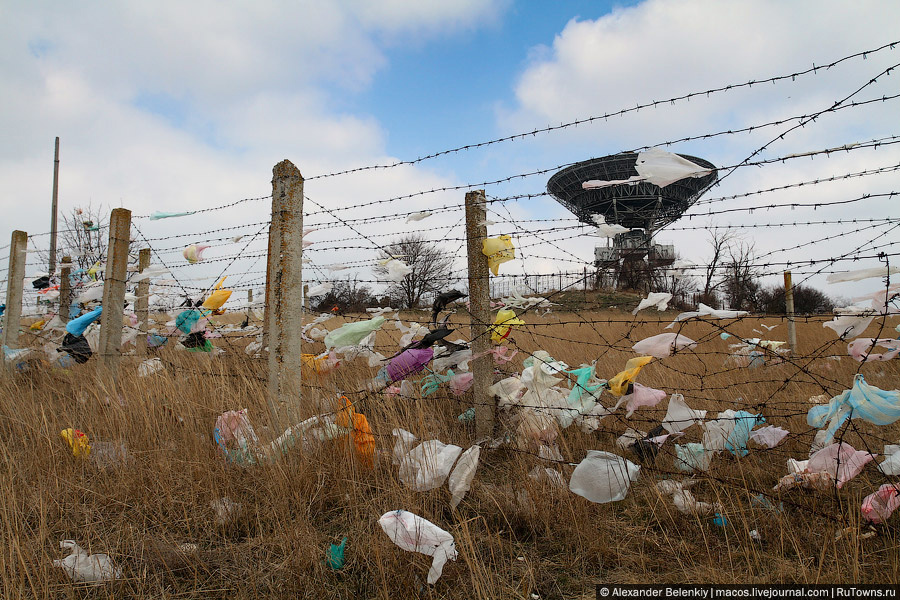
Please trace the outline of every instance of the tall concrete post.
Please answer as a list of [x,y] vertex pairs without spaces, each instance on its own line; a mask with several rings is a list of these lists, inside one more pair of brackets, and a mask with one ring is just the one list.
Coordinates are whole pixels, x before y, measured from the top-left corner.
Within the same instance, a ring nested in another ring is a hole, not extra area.
[[253,293],[253,289],[247,289],[247,304],[248,302],[247,310],[247,314],[248,322],[252,317]]
[[[22,300],[25,272],[27,241],[27,232],[17,230],[12,232],[9,253],[7,279],[6,308],[3,314],[3,321],[2,344],[13,349],[18,348],[18,340],[20,324],[22,313]],[[1,355],[0,360],[4,360]]]
[[56,265],[57,238],[58,191],[59,157],[60,137],[55,137],[55,150],[51,213],[51,229],[49,259],[49,273],[52,277],[55,271]]
[[68,323],[71,303],[71,283],[70,279],[71,269],[71,258],[65,255],[62,260],[60,280],[58,312],[59,319],[64,323]]
[[476,436],[479,440],[489,439],[493,435],[494,415],[494,401],[488,389],[493,383],[493,372],[491,356],[485,353],[490,349],[490,322],[489,271],[487,257],[482,253],[483,241],[487,235],[484,189],[466,193],[465,200],[466,231],[467,243],[470,314],[470,336],[473,355],[479,357],[470,362],[474,377],[473,388],[475,406]]
[[123,208],[112,209],[109,227],[109,235],[106,266],[104,272],[104,279],[99,350],[100,357],[104,365],[111,370],[115,378],[119,362],[122,331],[124,321],[123,316],[128,254],[129,250],[131,211]]
[[786,311],[788,330],[789,343],[793,354],[797,354],[797,342],[794,315],[794,296],[791,275],[791,271],[784,271],[784,284]]
[[[137,338],[137,347],[139,354],[145,355],[147,352],[147,342],[149,307],[149,279],[144,279],[138,282],[136,292],[137,298],[135,306],[138,323],[138,327],[140,332]],[[139,250],[139,257],[138,272],[141,273],[150,266],[151,256],[151,248],[144,248]]]
[[301,322],[303,307],[302,255],[303,207],[303,178],[299,170],[287,159],[273,167],[272,212],[269,239],[268,273],[265,318],[268,346],[268,365],[269,369],[268,402],[274,426],[282,428],[288,423],[296,423],[300,416],[301,364]]

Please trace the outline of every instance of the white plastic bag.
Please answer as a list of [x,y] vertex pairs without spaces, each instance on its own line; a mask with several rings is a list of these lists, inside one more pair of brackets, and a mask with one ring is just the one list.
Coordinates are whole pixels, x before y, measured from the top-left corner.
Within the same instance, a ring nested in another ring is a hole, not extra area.
[[428,440],[418,445],[405,456],[400,466],[399,476],[402,483],[416,491],[427,491],[441,486],[447,478],[454,463],[462,451],[461,447],[450,444],[445,444],[437,440]]
[[455,561],[458,555],[456,550],[453,536],[429,521],[419,516],[404,510],[397,510],[386,513],[379,519],[379,523],[383,530],[395,544],[406,551],[417,552],[433,557],[433,561],[427,577],[428,584],[434,584],[441,575],[444,564],[449,560]]
[[670,433],[677,433],[685,430],[695,423],[701,422],[705,419],[707,411],[691,409],[686,403],[683,394],[673,393],[670,398],[668,406],[667,412],[662,422],[662,427]]
[[572,492],[596,503],[605,503],[622,500],[626,497],[631,482],[637,479],[640,470],[639,466],[615,454],[603,451],[591,450],[575,469],[571,477],[569,487]]
[[108,555],[104,554],[96,554],[90,555],[73,540],[61,540],[60,545],[61,549],[71,549],[71,554],[62,560],[53,560],[53,565],[62,568],[74,582],[94,582],[109,581],[121,578],[121,571],[114,566]]
[[475,474],[480,456],[481,447],[474,445],[465,451],[460,457],[455,467],[449,477],[448,486],[452,494],[451,507],[454,508],[459,504],[469,490]]

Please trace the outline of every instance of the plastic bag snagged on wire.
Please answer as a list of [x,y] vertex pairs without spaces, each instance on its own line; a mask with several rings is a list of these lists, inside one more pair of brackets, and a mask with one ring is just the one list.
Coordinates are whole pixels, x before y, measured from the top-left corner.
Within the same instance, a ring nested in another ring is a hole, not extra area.
[[765,422],[765,418],[758,414],[755,415],[743,410],[739,410],[734,413],[734,424],[725,444],[725,448],[735,456],[742,457],[748,455],[747,444],[750,438],[750,433],[753,428],[760,424]]
[[330,332],[325,336],[324,341],[326,349],[330,349],[338,347],[355,346],[361,341],[373,332],[379,330],[385,322],[384,316],[377,316],[368,320],[344,324],[340,327]]
[[386,372],[390,382],[394,382],[402,380],[409,376],[422,371],[431,360],[434,352],[432,348],[411,348],[403,352],[391,359],[390,363],[385,368]]
[[607,384],[611,393],[617,396],[621,396],[627,393],[628,388],[634,381],[641,369],[646,365],[653,360],[653,356],[642,356],[629,359],[626,364],[624,370],[615,375],[614,377],[608,380]]
[[403,484],[416,491],[427,491],[441,486],[449,475],[454,463],[462,451],[461,447],[450,444],[445,444],[438,440],[428,440],[415,447],[404,456],[400,464],[399,477]]
[[434,557],[427,578],[428,584],[434,584],[441,575],[444,565],[448,560],[455,561],[458,555],[455,546],[454,538],[451,534],[419,516],[404,510],[395,510],[384,514],[379,520],[380,525],[387,536],[400,548],[412,552],[417,552]]
[[868,452],[855,449],[847,443],[836,443],[827,446],[810,457],[806,470],[810,473],[826,472],[836,481],[838,489],[861,472],[867,463],[873,460],[875,456]]
[[677,433],[683,431],[696,423],[702,422],[706,416],[707,410],[695,410],[688,407],[682,394],[673,393],[670,398],[666,414],[662,422],[662,427],[670,433]]
[[184,258],[191,264],[195,264],[203,260],[203,252],[211,246],[203,244],[193,244],[186,247],[183,251]]
[[823,323],[823,328],[829,328],[835,331],[840,339],[852,339],[862,334],[869,325],[874,320],[874,316],[856,315],[841,315],[836,317],[831,321]]
[[811,427],[820,428],[827,427],[824,442],[831,441],[838,428],[849,418],[861,418],[873,424],[882,426],[891,424],[900,419],[900,390],[886,391],[867,384],[861,374],[856,374],[852,388],[833,398],[828,405],[811,407],[807,416],[807,422]]
[[646,308],[655,307],[659,311],[665,311],[672,298],[672,294],[665,292],[650,292],[646,298],[641,300],[637,307],[632,312],[633,315]]
[[498,344],[506,342],[513,326],[526,324],[525,322],[517,317],[515,311],[508,309],[501,309],[497,314],[494,323],[491,328],[491,341]]
[[789,433],[789,431],[779,427],[771,426],[768,426],[751,432],[750,439],[761,445],[763,445],[769,448],[773,448],[779,444]]
[[102,306],[98,306],[93,310],[69,321],[66,325],[66,332],[74,336],[82,336],[89,325],[101,316],[103,308]]
[[[858,338],[848,344],[848,354],[859,362],[880,361],[886,361],[896,358],[900,353],[900,340],[888,338],[880,338],[876,339],[870,338]],[[874,348],[879,346],[890,350],[884,353],[873,353]]]
[[622,395],[616,404],[613,410],[617,409],[621,404],[625,403],[627,412],[625,418],[630,418],[635,410],[641,407],[651,407],[656,405],[667,396],[666,392],[645,386],[638,383],[633,383],[632,393]]
[[632,349],[639,354],[643,354],[658,358],[665,358],[672,355],[675,352],[680,351],[686,348],[696,348],[697,342],[683,335],[674,333],[662,333],[642,340],[633,345]]
[[640,467],[624,458],[609,452],[590,450],[585,458],[576,467],[571,477],[569,487],[572,492],[596,503],[606,503],[624,499],[628,492],[631,482],[636,480],[640,471]]
[[214,287],[214,292],[201,304],[202,308],[215,311],[220,309],[232,294],[232,290],[221,289],[226,277],[222,277]]
[[121,578],[121,571],[115,567],[108,555],[104,554],[96,554],[90,555],[73,540],[61,540],[60,549],[71,549],[71,554],[63,559],[53,560],[53,566],[62,568],[71,579],[76,582],[96,582],[109,581]]
[[488,265],[492,273],[496,276],[498,273],[499,265],[514,259],[515,255],[512,239],[510,235],[503,235],[496,238],[487,238],[482,241],[482,252],[488,259]]
[[452,495],[451,504],[451,508],[455,508],[461,501],[469,490],[475,474],[480,456],[481,447],[474,445],[462,453],[455,467],[449,477],[448,486]]
[[888,483],[880,486],[879,490],[865,497],[860,508],[864,518],[871,523],[877,524],[885,522],[900,505],[900,485],[896,484]]

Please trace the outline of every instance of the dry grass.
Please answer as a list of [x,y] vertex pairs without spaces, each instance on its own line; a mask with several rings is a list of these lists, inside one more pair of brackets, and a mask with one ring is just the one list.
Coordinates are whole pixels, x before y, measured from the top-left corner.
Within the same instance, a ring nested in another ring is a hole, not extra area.
[[[836,494],[796,490],[782,495],[783,513],[750,507],[751,495],[770,492],[790,457],[805,458],[814,433],[804,422],[810,395],[838,393],[849,386],[859,365],[845,356],[839,363],[823,356],[847,351],[817,319],[799,324],[800,354],[789,363],[756,369],[723,367],[728,348],[715,325],[689,322],[681,332],[703,342],[695,352],[652,363],[638,377],[643,384],[683,393],[691,407],[717,410],[740,407],[765,413],[769,422],[793,432],[783,445],[769,451],[755,447],[744,460],[721,454],[693,491],[700,500],[722,502],[728,526],[680,514],[653,486],[674,472],[670,442],[655,460],[642,460],[642,474],[624,501],[601,505],[533,481],[525,475],[536,465],[548,466],[532,455],[507,449],[484,451],[472,490],[456,511],[450,509],[447,486],[422,494],[403,488],[390,461],[391,428],[404,427],[420,437],[470,446],[474,432],[456,419],[470,400],[443,393],[414,401],[363,394],[354,396],[375,431],[379,452],[372,471],[355,460],[346,439],[328,442],[305,454],[297,449],[273,464],[243,467],[223,463],[212,441],[213,422],[222,411],[247,407],[261,438],[274,437],[267,427],[265,364],[235,350],[217,358],[165,349],[159,354],[169,365],[164,373],[141,379],[133,375],[137,358],[125,357],[117,389],[98,369],[97,360],[65,371],[35,370],[0,379],[0,508],[3,543],[0,558],[0,595],[4,598],[411,598],[592,598],[596,582],[843,582],[900,581],[896,528],[886,527],[869,540],[850,535],[835,543],[835,531],[858,524],[860,500],[885,480],[872,466]],[[542,349],[573,366],[596,359],[600,377],[612,377],[632,354],[630,344],[662,330],[656,315],[629,325],[630,314],[611,312],[553,314],[513,335],[521,352],[506,370],[519,370],[526,352]],[[423,584],[431,557],[401,551],[384,535],[376,521],[383,513],[400,507],[420,515],[453,533],[460,555],[432,588]],[[74,539],[93,552],[107,552],[124,571],[124,580],[101,586],[74,585],[53,565],[62,539]],[[630,421],[619,415],[603,420],[602,430],[588,436],[572,426],[560,435],[560,447],[566,460],[578,463],[589,448],[617,451],[614,440],[629,426],[649,430],[665,414],[666,403],[638,411]],[[359,361],[322,378],[307,378],[302,411],[307,417],[330,405],[334,390],[360,390],[373,372]],[[92,440],[125,443],[131,460],[105,469],[73,458],[58,433],[69,426],[84,430]],[[884,443],[898,443],[898,426],[879,428],[854,421],[843,440],[880,454]],[[862,365],[869,383],[888,389],[898,388],[898,361]],[[209,503],[225,495],[244,506],[238,518],[227,526],[217,525]],[[348,535],[347,565],[336,573],[323,564],[327,547]],[[728,326],[730,333],[752,338],[757,319]],[[396,347],[397,331],[387,326],[378,339],[385,348]],[[174,549],[181,543],[197,543],[200,552],[184,556]],[[749,539],[752,528],[764,536],[762,544]],[[532,501],[517,501],[516,492],[525,489]],[[767,337],[786,339],[784,325]],[[695,426],[685,441],[700,441]],[[571,466],[558,466],[568,480]]]

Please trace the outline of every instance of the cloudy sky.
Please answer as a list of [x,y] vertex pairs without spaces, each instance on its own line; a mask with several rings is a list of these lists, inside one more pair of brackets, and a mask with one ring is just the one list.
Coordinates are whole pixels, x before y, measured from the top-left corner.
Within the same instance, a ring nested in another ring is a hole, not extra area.
[[[69,3],[10,1],[0,3],[0,177],[0,246],[6,246],[13,228],[29,232],[31,249],[47,248],[55,136],[61,137],[60,212],[86,206],[132,209],[142,247],[146,238],[179,282],[202,287],[224,270],[238,287],[261,287],[269,203],[261,199],[182,218],[151,221],[145,215],[210,208],[270,194],[272,165],[287,157],[307,178],[306,224],[322,228],[309,234],[309,278],[372,276],[363,263],[403,232],[420,230],[464,259],[461,203],[467,189],[484,188],[493,198],[542,193],[556,166],[621,151],[752,126],[754,131],[678,142],[666,149],[704,157],[719,166],[737,165],[765,146],[752,160],[767,160],[900,135],[900,72],[882,73],[900,62],[900,44],[797,77],[677,100],[591,122],[444,155],[413,164],[322,178],[316,176],[369,165],[388,165],[455,148],[730,85],[800,72],[899,40],[900,4],[893,2],[647,0],[643,2],[366,1]],[[675,244],[684,257],[702,265],[708,257],[705,226],[739,226],[769,274],[794,261],[795,278],[846,298],[877,288],[878,279],[858,287],[826,284],[820,271],[877,266],[876,258],[810,266],[802,261],[900,252],[900,200],[877,195],[899,190],[900,144],[887,144],[737,169],[658,239]],[[520,259],[501,268],[507,273],[578,271],[590,264],[597,240],[550,197],[542,196],[494,203],[490,234],[519,232]],[[719,198],[872,170],[880,173],[727,200]],[[185,244],[209,242],[208,262],[190,267],[180,255]],[[379,217],[441,207],[449,208],[417,223]],[[845,103],[797,129],[797,117],[815,114],[848,97]],[[340,262],[361,266],[334,273],[324,267]],[[37,253],[29,255],[28,273],[42,270]],[[828,206],[868,194],[877,197]],[[823,205],[764,208],[787,203]],[[863,223],[833,223],[854,219],[880,219]],[[237,244],[224,238],[246,234]]]

